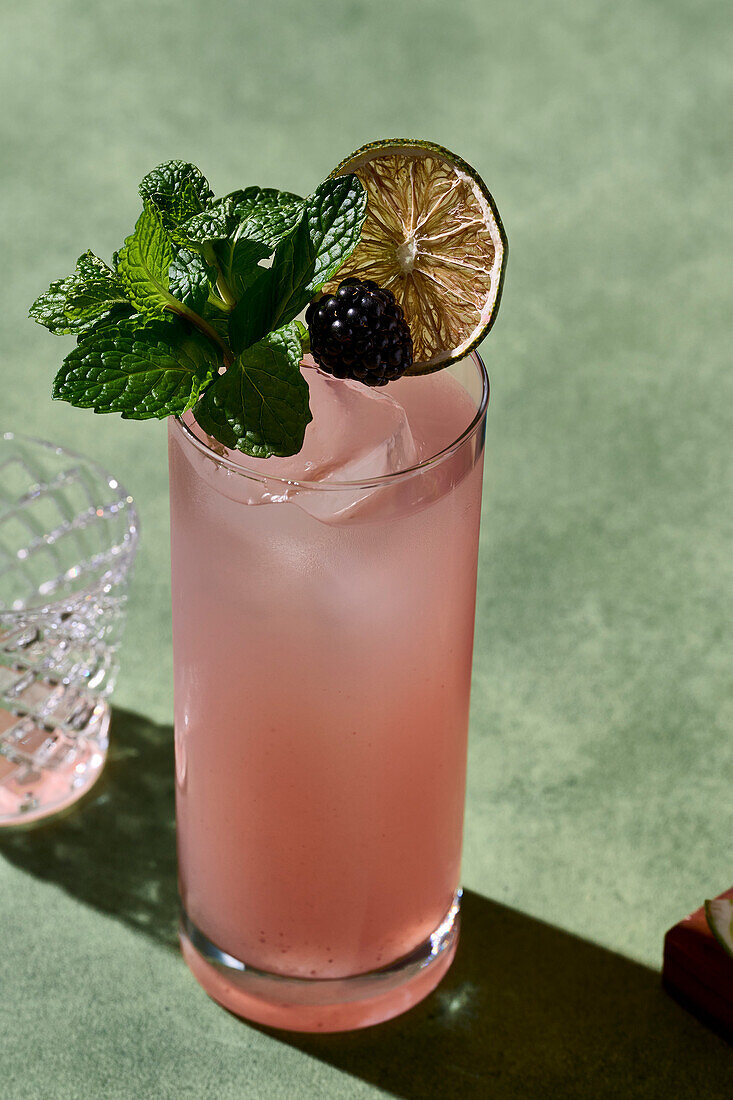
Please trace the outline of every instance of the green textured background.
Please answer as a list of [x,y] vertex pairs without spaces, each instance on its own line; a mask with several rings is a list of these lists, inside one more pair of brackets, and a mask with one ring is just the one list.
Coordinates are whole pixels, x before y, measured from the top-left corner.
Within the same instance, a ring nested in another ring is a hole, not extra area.
[[[115,746],[104,786],[87,806],[60,825],[0,841],[0,1093],[7,1098],[319,1097],[730,1096],[731,1050],[665,997],[657,984],[663,932],[684,913],[731,884],[731,549],[731,255],[733,251],[730,120],[733,38],[729,0],[492,3],[485,0],[343,0],[335,2],[200,0],[28,0],[3,8],[0,42],[0,207],[3,277],[0,427],[30,431],[96,454],[124,480],[139,502],[144,530],[116,701]],[[69,341],[56,340],[24,318],[30,300],[88,247],[107,257],[136,220],[136,183],[153,164],[175,156],[199,163],[219,194],[250,182],[307,192],[349,151],[367,140],[396,134],[425,136],[453,148],[483,172],[502,212],[512,248],[502,314],[484,349],[492,379],[464,871],[468,893],[462,953],[441,990],[406,1018],[356,1036],[290,1040],[243,1025],[205,998],[170,945],[175,886],[171,821],[171,657],[169,623],[167,480],[163,425],[125,423],[49,402],[49,383]]]

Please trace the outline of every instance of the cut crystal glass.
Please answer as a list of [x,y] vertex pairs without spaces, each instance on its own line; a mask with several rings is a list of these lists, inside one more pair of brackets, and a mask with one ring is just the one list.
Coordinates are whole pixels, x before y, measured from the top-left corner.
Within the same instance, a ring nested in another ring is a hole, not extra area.
[[88,459],[57,446],[8,432],[0,437],[0,826],[33,822],[71,806],[96,781],[105,762],[110,711],[107,699],[114,686],[130,569],[138,545],[139,525],[133,500],[117,479]]

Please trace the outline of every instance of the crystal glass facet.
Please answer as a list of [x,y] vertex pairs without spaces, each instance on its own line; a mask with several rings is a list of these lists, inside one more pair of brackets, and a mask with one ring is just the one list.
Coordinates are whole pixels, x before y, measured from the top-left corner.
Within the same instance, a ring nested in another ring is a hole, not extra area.
[[105,762],[110,711],[108,701],[117,670],[117,649],[123,623],[129,570],[136,551],[139,526],[133,500],[116,479],[88,459],[57,446],[7,432],[0,439],[0,826],[30,823],[60,811],[75,802],[96,781]]

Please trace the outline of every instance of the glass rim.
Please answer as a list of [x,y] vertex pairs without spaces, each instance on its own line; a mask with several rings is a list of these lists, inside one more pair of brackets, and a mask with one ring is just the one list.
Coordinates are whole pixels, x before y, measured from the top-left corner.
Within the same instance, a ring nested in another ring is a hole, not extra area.
[[341,491],[392,485],[415,476],[442,463],[458,451],[475,433],[486,416],[490,395],[490,385],[486,365],[475,349],[462,358],[472,360],[482,382],[481,398],[476,411],[468,426],[450,443],[439,451],[415,464],[400,470],[365,479],[317,481],[284,477],[249,468],[221,455],[201,440],[179,416],[171,418],[190,444],[210,461],[240,476],[263,483],[274,483],[295,488],[318,492],[329,491]]
[[[65,446],[34,436],[9,430],[0,432],[0,456],[2,452],[2,445],[13,440],[18,440],[25,444],[30,444],[83,463],[106,482],[109,487],[118,490],[130,510],[127,522],[127,542],[124,555],[120,554],[120,559],[131,561],[137,550],[140,534],[140,525],[139,516],[134,499],[121,482],[96,460]],[[96,580],[61,598],[51,598],[45,602],[18,608],[0,605],[0,623],[6,624],[11,621],[19,623],[32,618],[47,614],[55,609],[64,610],[84,601],[93,592],[97,589],[109,571],[105,571]]]

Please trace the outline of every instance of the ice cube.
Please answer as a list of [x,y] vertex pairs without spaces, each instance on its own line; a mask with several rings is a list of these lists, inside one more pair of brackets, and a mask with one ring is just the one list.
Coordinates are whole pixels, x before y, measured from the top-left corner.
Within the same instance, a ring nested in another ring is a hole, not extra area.
[[[228,485],[224,493],[245,503],[260,504],[292,501],[317,518],[342,522],[376,490],[374,486],[335,488],[339,483],[367,481],[408,468],[419,461],[418,451],[403,406],[387,393],[352,381],[335,379],[317,370],[311,358],[307,356],[302,369],[309,385],[312,420],[306,429],[303,447],[298,454],[285,458],[253,459],[208,440],[210,446],[243,468],[268,479],[260,483],[248,479],[243,486]],[[291,486],[283,482],[306,482],[334,486],[326,491]],[[188,415],[185,420],[198,435],[203,433]]]
[[418,461],[417,450],[404,408],[387,393],[351,381],[335,379],[311,368],[305,371],[309,383],[312,420],[307,429],[302,451],[291,459],[268,460],[288,468],[288,473],[273,470],[278,476],[334,486],[322,491],[303,489],[293,496],[293,501],[320,520],[344,522],[375,492],[376,486],[364,485],[335,489],[344,482],[367,482],[410,467]]
[[313,418],[306,431],[303,447],[299,454],[287,459],[267,460],[268,471],[281,477],[318,482],[367,480],[405,469],[417,462],[417,451],[404,408],[387,393],[352,381],[335,379],[312,368],[306,368],[304,372],[309,384],[311,409]]

